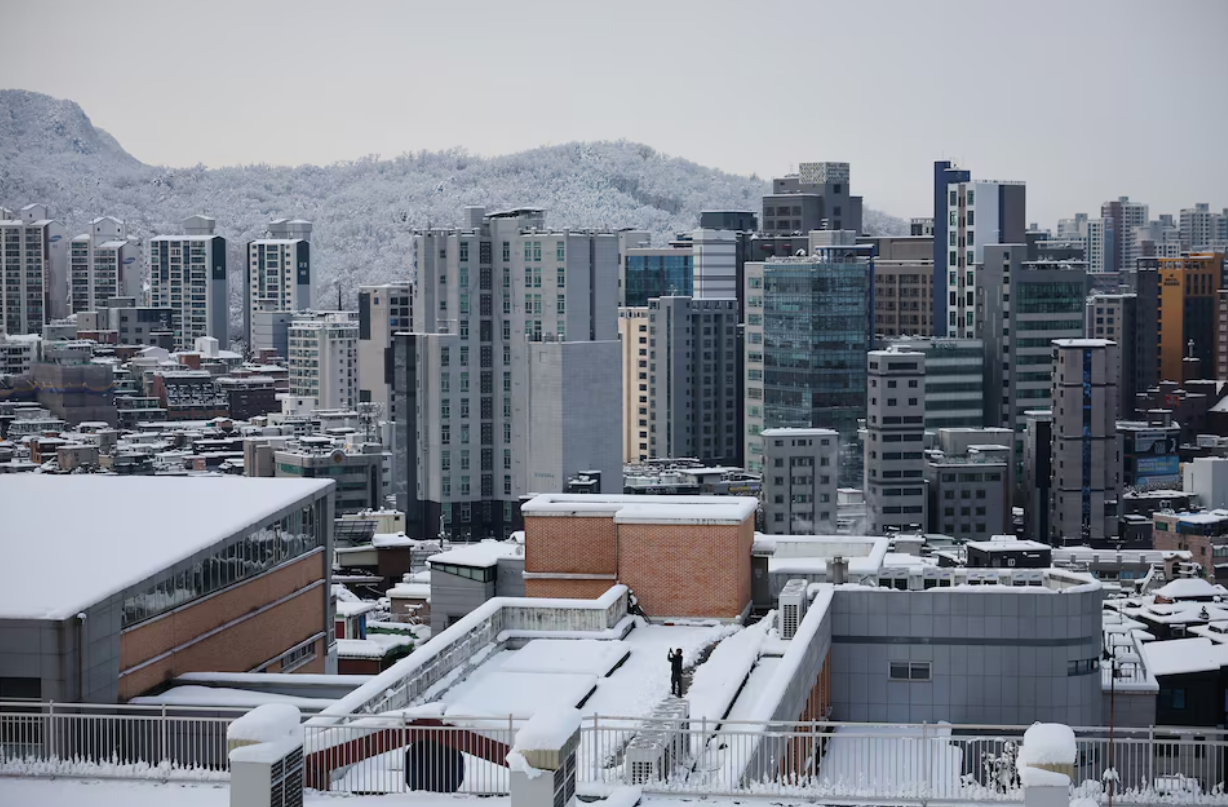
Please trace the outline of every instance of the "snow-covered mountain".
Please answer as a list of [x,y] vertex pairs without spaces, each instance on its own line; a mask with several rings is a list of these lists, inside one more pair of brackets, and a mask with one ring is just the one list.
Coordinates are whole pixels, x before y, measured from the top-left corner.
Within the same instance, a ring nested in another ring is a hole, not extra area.
[[[179,221],[197,212],[213,216],[232,246],[231,267],[241,267],[243,243],[263,234],[266,221],[286,216],[314,221],[313,256],[318,272],[320,301],[333,301],[340,286],[345,306],[353,306],[357,285],[407,278],[413,228],[458,225],[464,205],[484,205],[489,209],[522,206],[546,207],[548,224],[557,227],[630,227],[652,231],[655,242],[696,227],[700,209],[759,209],[770,184],[758,178],[727,174],[629,142],[572,143],[493,158],[474,157],[459,149],[408,154],[384,160],[373,157],[323,166],[278,167],[258,165],[213,169],[150,167],[127,153],[112,136],[95,127],[77,104],[26,91],[0,89],[0,206],[14,208],[41,201],[76,234],[95,216],[110,215],[125,220],[131,236],[142,240],[156,234],[179,232]],[[907,233],[906,221],[867,209],[864,219],[867,230],[882,234]],[[232,307],[238,303],[238,276],[232,278]]]

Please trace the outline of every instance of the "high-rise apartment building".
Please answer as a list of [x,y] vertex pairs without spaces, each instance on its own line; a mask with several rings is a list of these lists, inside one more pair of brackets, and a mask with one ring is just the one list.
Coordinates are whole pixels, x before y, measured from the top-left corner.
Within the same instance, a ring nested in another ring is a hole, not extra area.
[[289,370],[290,392],[294,397],[315,398],[316,408],[326,410],[351,409],[358,403],[358,360],[359,324],[352,312],[322,312],[304,314],[296,317],[289,327]]
[[966,181],[948,186],[944,214],[946,218],[946,247],[943,253],[945,304],[944,318],[947,327],[945,335],[963,338],[976,338],[976,295],[978,267],[985,261],[984,252],[987,245],[1025,243],[1026,186],[1022,182]]
[[850,195],[850,168],[849,163],[820,162],[800,164],[798,173],[773,179],[772,193],[763,197],[762,227],[764,232],[774,234],[805,233],[815,230],[852,230],[858,234],[862,233],[862,197]]
[[1197,358],[1203,371],[1208,373],[1217,367],[1217,323],[1218,293],[1222,286],[1224,253],[1187,253],[1180,258],[1158,258],[1158,354],[1160,380],[1184,382],[1183,362],[1188,355]]
[[1085,252],[1088,272],[1092,274],[1098,274],[1110,271],[1109,267],[1115,264],[1116,259],[1113,251],[1117,234],[1114,228],[1114,220],[1101,218],[1086,220]]
[[773,428],[762,431],[763,449],[763,495],[764,531],[769,534],[785,535],[835,534],[837,530],[837,473],[840,435],[831,429],[791,428]]
[[[650,457],[649,430],[649,410],[647,397],[650,359],[649,339],[648,308],[644,307],[623,307],[619,309],[619,336],[621,345],[623,382],[622,389],[623,463],[642,463]],[[640,396],[646,397],[642,403],[638,400]]]
[[[1103,271],[1110,272],[1120,272],[1128,265],[1127,260],[1133,257],[1129,248],[1133,241],[1135,228],[1142,227],[1148,223],[1149,207],[1144,203],[1130,201],[1128,197],[1122,196],[1117,200],[1103,203],[1101,207],[1101,219],[1109,223],[1105,229],[1109,234],[1111,260],[1106,262]],[[1093,267],[1089,266],[1089,271],[1096,271]]]
[[1182,251],[1197,251],[1205,249],[1211,246],[1216,230],[1215,214],[1211,212],[1207,203],[1196,203],[1193,208],[1181,209],[1179,217],[1179,234]]
[[933,241],[932,250],[932,263],[933,279],[931,288],[933,308],[932,320],[933,332],[936,336],[948,336],[948,272],[949,214],[948,209],[949,187],[970,181],[971,175],[968,170],[959,168],[949,161],[935,161],[934,166],[933,193],[933,214],[931,224]]
[[69,283],[70,287],[69,307],[71,313],[91,312],[103,309],[111,299],[116,297],[137,298],[141,293],[141,274],[144,262],[140,246],[127,238],[124,222],[112,217],[99,217],[90,222],[90,230],[73,238],[70,247]]
[[46,205],[30,204],[17,211],[0,208],[0,329],[11,335],[26,334],[42,334],[43,325],[51,318],[64,316],[67,312],[66,257],[67,246],[63,225],[51,219]]
[[1055,235],[1058,240],[1081,240],[1086,238],[1087,232],[1087,223],[1090,217],[1085,213],[1077,213],[1073,218],[1061,219],[1058,221],[1057,230]]
[[885,347],[889,349],[923,353],[925,357],[925,429],[932,431],[945,428],[980,428],[984,421],[984,393],[983,366],[985,358],[985,344],[979,339],[932,338],[903,338],[886,341]]
[[257,312],[299,312],[314,308],[314,275],[311,264],[310,243],[312,225],[309,221],[280,219],[269,222],[267,237],[249,242],[245,267],[244,334],[249,348],[253,348],[253,318]]
[[[977,294],[984,307],[977,325],[985,347],[985,425],[1010,429],[1022,435],[1026,411],[1048,409],[1051,405],[1053,362],[1051,342],[1055,339],[1078,339],[1084,336],[1084,310],[1086,294],[1086,271],[1081,263],[1025,262],[1026,248],[1023,244],[995,244],[985,247],[983,265],[979,272]],[[1016,461],[1022,453],[1022,436],[1016,440]]]
[[766,428],[832,428],[840,433],[840,485],[855,488],[862,480],[862,458],[856,430],[865,414],[866,377],[865,353],[869,350],[871,326],[872,248],[866,245],[816,246],[810,256],[746,263],[745,275],[746,320],[744,341],[746,468],[756,473],[763,470],[760,432]]
[[[413,333],[394,335],[393,394],[398,415],[395,457],[398,509],[405,510],[411,534],[446,534],[465,537],[506,536],[519,527],[519,498],[531,492],[559,492],[570,475],[597,470],[604,490],[621,490],[621,367],[617,337],[619,236],[612,232],[549,230],[541,209],[525,208],[487,215],[482,207],[467,208],[465,228],[419,232],[414,239]],[[555,417],[553,437],[535,448],[533,439],[545,439],[546,417]],[[648,381],[636,396],[636,407],[648,407]]]
[[686,297],[661,297],[648,301],[648,458],[697,458],[714,465],[735,465],[739,452],[738,409],[741,405],[738,380],[737,299],[697,299]]
[[359,286],[358,303],[359,307],[358,326],[358,402],[372,402],[383,406],[384,416],[390,421],[395,420],[396,412],[393,405],[391,369],[392,365],[393,334],[403,331],[412,331],[412,286],[408,283]]
[[158,235],[149,241],[150,297],[152,307],[177,309],[180,329],[176,335],[176,348],[191,350],[197,338],[208,336],[217,339],[221,348],[228,346],[227,241],[215,233],[215,219],[201,215],[195,215],[183,221],[184,235]]
[[858,241],[875,246],[874,277],[874,334],[881,338],[908,336],[924,337],[933,335],[933,289],[932,238],[927,236],[863,238]]
[[1118,347],[1118,385],[1117,418],[1124,420],[1134,416],[1136,393],[1145,391],[1147,387],[1140,386],[1138,368],[1140,343],[1146,339],[1155,340],[1155,331],[1145,334],[1139,328],[1139,299],[1137,294],[1131,293],[1095,294],[1087,299],[1085,315],[1085,329],[1087,338],[1113,341]]
[[880,535],[901,531],[922,531],[928,528],[924,457],[926,357],[924,353],[899,350],[880,350],[867,353],[868,375],[864,492],[867,507],[869,534]]
[[1116,427],[1117,371],[1117,345],[1107,340],[1087,339],[1058,339],[1053,342],[1052,415],[1053,421],[1049,533],[1047,542],[1053,545],[1089,545],[1107,540],[1118,533],[1118,505],[1121,489],[1121,466]]

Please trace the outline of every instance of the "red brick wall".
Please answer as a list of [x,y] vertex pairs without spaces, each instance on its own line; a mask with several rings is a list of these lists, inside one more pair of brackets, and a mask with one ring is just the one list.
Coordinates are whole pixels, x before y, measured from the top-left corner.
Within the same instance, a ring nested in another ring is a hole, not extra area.
[[1211,537],[1191,534],[1181,534],[1172,531],[1176,525],[1170,525],[1170,529],[1166,532],[1158,529],[1153,529],[1153,547],[1158,550],[1174,551],[1179,550],[1186,550],[1191,552],[1193,561],[1201,565],[1208,579],[1214,581],[1215,577],[1212,542]]
[[698,617],[733,618],[741,614],[751,598],[751,546],[753,542],[753,524],[749,519],[741,525],[619,524],[619,580],[631,588],[649,617]]
[[526,597],[557,598],[596,599],[609,590],[615,581],[607,579],[588,580],[558,579],[530,579],[525,580]]
[[[119,694],[122,700],[133,697],[176,675],[196,671],[244,672],[323,630],[325,615],[325,598],[321,587],[316,587],[177,652],[170,651],[221,626],[323,578],[323,552],[288,565],[274,572],[122,633],[120,640],[120,668],[122,672],[165,653],[170,655],[119,679]],[[322,656],[324,644],[320,642],[316,652]],[[305,672],[314,666],[310,664],[300,669]]]
[[[525,571],[530,573],[611,574],[632,589],[648,616],[733,618],[741,614],[751,599],[751,554],[754,535],[752,518],[739,525],[649,524],[615,524],[613,517],[526,517]],[[526,578],[526,597],[596,598],[610,588],[611,580],[588,580]]]
[[[590,574],[616,574],[615,526],[611,517],[537,517],[525,517],[526,544],[525,549],[525,572],[581,573]],[[529,596],[551,596],[555,595],[529,594]]]

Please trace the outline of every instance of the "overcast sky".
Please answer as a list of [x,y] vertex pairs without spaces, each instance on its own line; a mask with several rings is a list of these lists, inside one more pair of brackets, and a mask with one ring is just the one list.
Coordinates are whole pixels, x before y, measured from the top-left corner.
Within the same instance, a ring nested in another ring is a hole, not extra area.
[[75,101],[139,160],[162,164],[317,163],[456,146],[487,156],[576,140],[627,139],[722,170],[766,177],[790,171],[798,161],[849,161],[853,188],[870,206],[904,217],[930,214],[932,160],[952,158],[981,178],[1026,180],[1030,218],[1045,225],[1123,194],[1151,203],[1152,216],[1208,200],[1216,210],[1228,204],[1228,1],[1058,2],[773,2],[769,0],[505,2],[355,2],[232,0],[187,3],[168,0],[1,0],[4,37],[0,52],[0,87],[28,89]]

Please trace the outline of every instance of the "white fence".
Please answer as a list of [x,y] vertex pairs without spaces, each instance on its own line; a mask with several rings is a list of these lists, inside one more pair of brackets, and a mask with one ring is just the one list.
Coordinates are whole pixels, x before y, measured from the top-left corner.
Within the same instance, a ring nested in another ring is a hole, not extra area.
[[[591,716],[583,721],[576,774],[580,783],[641,785],[646,791],[697,795],[764,795],[848,803],[943,804],[1023,801],[1014,761],[1024,728],[1004,726],[878,725],[819,722],[808,723],[678,722]],[[95,706],[0,703],[0,775],[61,776],[171,780],[225,780],[228,776],[225,735],[227,724],[245,710]],[[508,772],[503,760],[522,721],[512,718],[417,718],[361,716],[340,725],[307,726],[305,756],[307,786],[351,794],[427,790],[495,795],[508,792]],[[1118,729],[1110,742],[1108,729],[1076,729],[1078,752],[1072,793],[1106,803],[1112,786],[1114,805],[1148,805],[1164,803],[1228,805],[1224,784],[1228,753],[1228,733],[1205,729]]]

